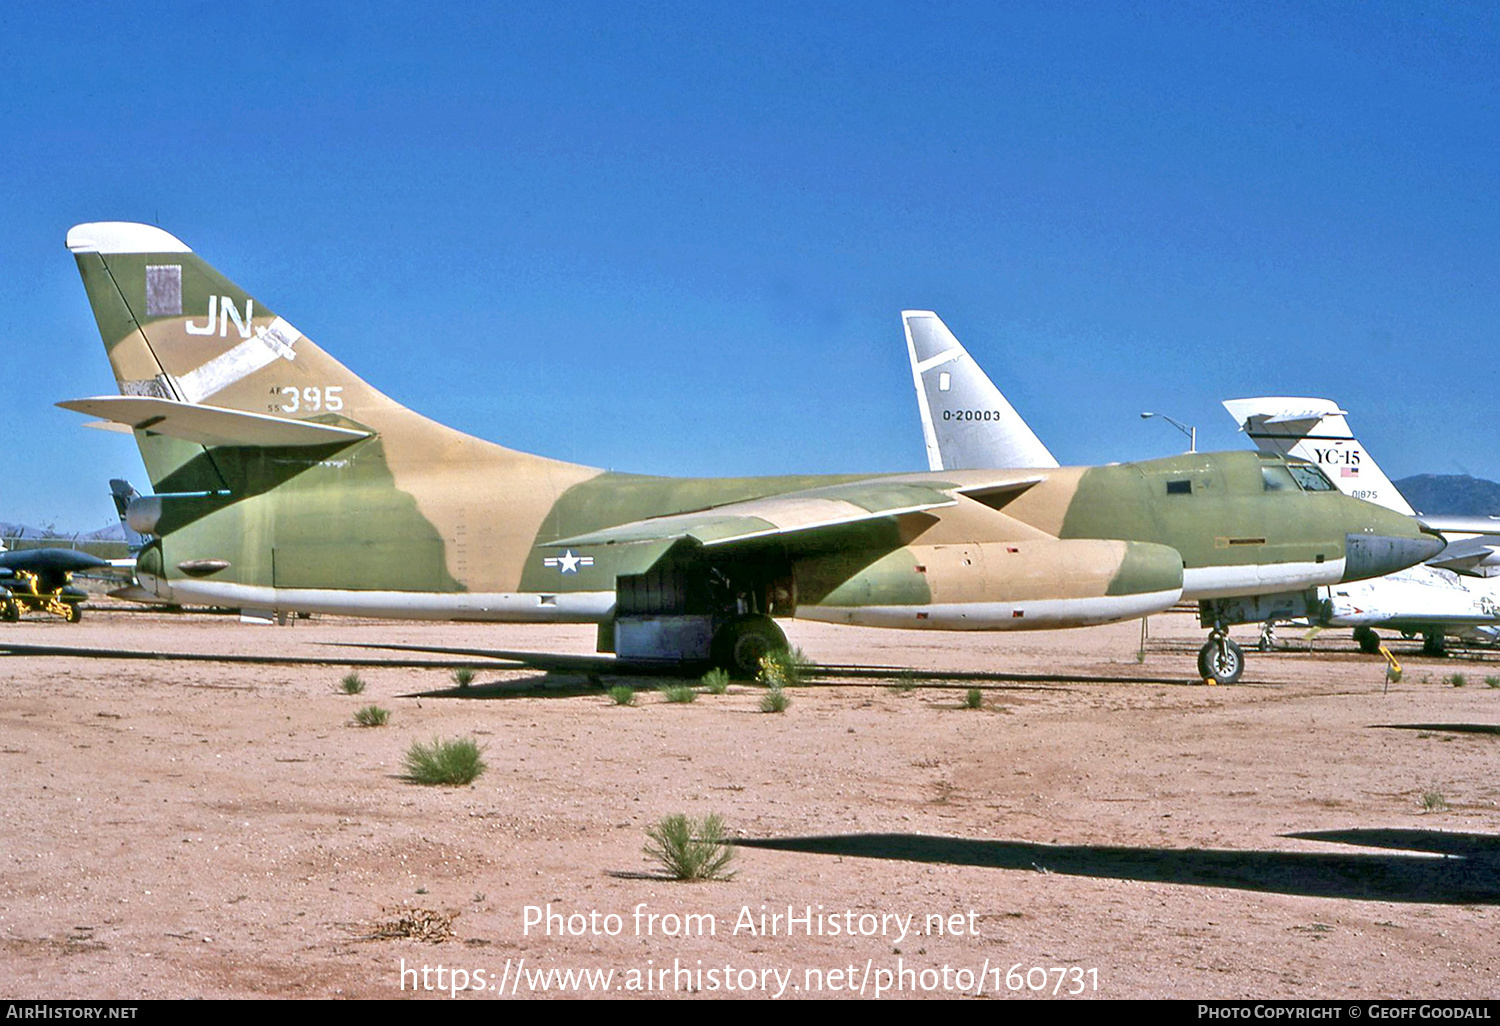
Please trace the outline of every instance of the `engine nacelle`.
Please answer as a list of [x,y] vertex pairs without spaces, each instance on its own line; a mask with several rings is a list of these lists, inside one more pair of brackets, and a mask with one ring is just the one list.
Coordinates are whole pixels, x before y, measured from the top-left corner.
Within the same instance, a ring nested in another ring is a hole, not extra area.
[[840,553],[799,561],[795,568],[798,618],[873,626],[944,629],[993,630],[1079,627],[1135,618],[1166,610],[1178,602],[1183,588],[1182,560],[1176,549],[1153,543],[1087,539],[1067,540],[1048,539],[953,545],[912,545],[887,553]]

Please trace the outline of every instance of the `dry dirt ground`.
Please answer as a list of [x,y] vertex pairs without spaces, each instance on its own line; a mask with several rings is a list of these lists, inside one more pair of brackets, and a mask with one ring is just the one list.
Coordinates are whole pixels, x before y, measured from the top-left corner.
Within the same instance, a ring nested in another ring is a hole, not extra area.
[[[1189,616],[1154,617],[1143,661],[1139,624],[1057,633],[975,636],[790,625],[791,640],[821,663],[916,667],[919,675],[842,678],[796,690],[785,714],[762,714],[752,685],[672,705],[651,689],[623,708],[579,674],[487,667],[461,692],[444,667],[360,666],[364,695],[336,691],[352,660],[388,658],[351,642],[589,653],[593,630],[312,620],[281,628],[243,625],[232,618],[93,611],[77,627],[38,617],[0,628],[0,644],[306,658],[308,663],[154,660],[28,652],[0,657],[0,990],[6,998],[401,997],[471,986],[459,999],[568,993],[789,997],[848,993],[1012,998],[1078,990],[1103,997],[1495,998],[1500,949],[1500,689],[1484,682],[1500,665],[1401,654],[1406,676],[1386,689],[1381,663],[1331,635],[1302,650],[1253,654],[1241,686],[1201,687],[1191,670],[1200,635]],[[729,882],[669,882],[642,853],[647,827],[676,812],[722,815],[741,844]],[[489,766],[471,787],[425,787],[404,780],[404,755],[414,741],[475,737]],[[386,727],[354,727],[354,710],[373,702],[391,710]],[[983,709],[963,708],[967,687],[982,688]]]

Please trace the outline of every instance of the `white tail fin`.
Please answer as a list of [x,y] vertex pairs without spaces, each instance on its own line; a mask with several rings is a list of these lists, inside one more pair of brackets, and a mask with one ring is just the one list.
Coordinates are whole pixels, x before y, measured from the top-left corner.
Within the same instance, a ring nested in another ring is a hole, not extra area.
[[930,470],[1006,468],[1052,468],[1060,464],[933,311],[907,310],[902,315]]
[[1318,465],[1342,492],[1406,515],[1414,515],[1414,510],[1354,437],[1345,419],[1347,413],[1330,400],[1305,397],[1257,397],[1223,401],[1224,407],[1261,450],[1301,458]]

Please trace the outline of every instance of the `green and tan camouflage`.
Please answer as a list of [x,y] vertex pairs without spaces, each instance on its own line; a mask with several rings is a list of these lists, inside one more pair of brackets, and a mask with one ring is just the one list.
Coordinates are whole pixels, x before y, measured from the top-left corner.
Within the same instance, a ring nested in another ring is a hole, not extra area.
[[68,235],[121,393],[59,404],[134,430],[155,494],[130,501],[130,524],[154,539],[137,561],[141,586],[165,600],[277,611],[456,620],[597,622],[621,658],[746,666],[782,638],[772,618],[791,617],[873,626],[985,630],[1069,627],[1135,618],[1169,608],[1183,598],[1268,594],[1381,574],[1423,560],[1442,546],[1409,519],[1339,494],[1270,485],[1287,467],[1278,457],[1246,452],[1196,455],[1103,467],[681,480],[615,473],[516,451],[455,431],[407,409],[368,385],[266,305],[215,271],[174,237],[152,226],[109,222],[76,226]]

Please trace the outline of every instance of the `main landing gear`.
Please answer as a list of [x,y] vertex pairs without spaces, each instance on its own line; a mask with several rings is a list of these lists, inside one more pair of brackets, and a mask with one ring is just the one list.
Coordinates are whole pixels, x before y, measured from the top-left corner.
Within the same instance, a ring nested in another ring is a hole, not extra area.
[[754,679],[759,672],[761,659],[768,654],[788,647],[786,637],[780,628],[770,617],[756,614],[745,614],[737,617],[722,625],[714,635],[712,657],[715,665],[721,667],[739,679]]
[[1201,677],[1222,684],[1236,684],[1244,671],[1245,659],[1243,649],[1229,637],[1226,630],[1216,627],[1211,631],[1207,642],[1200,651],[1198,658],[1198,669]]
[[1367,626],[1360,626],[1353,629],[1353,637],[1362,653],[1369,654],[1378,654],[1382,644],[1379,635],[1371,628]]

